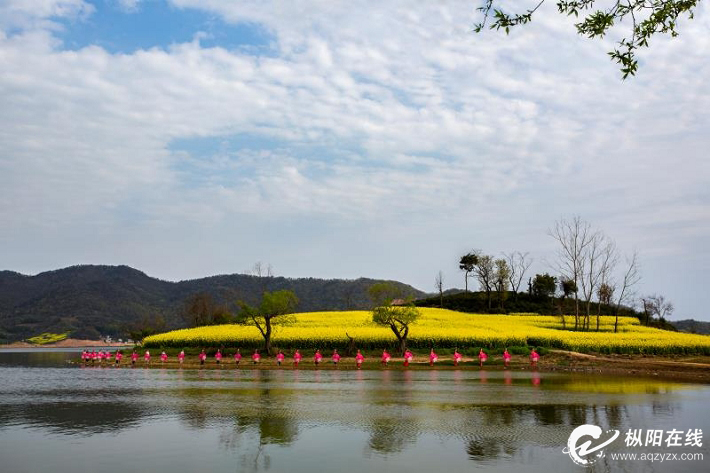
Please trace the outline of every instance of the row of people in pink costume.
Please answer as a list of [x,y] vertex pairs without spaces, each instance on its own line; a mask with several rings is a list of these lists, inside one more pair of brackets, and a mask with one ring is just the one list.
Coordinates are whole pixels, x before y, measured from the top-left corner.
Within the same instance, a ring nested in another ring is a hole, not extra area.
[[[88,351],[84,350],[81,357],[84,363],[107,360],[111,360],[111,353],[107,351]],[[404,354],[404,366],[408,367],[415,357],[411,350],[407,349]],[[536,365],[540,356],[533,348],[529,356],[532,367]],[[358,370],[362,367],[365,358],[358,349],[355,359]],[[391,355],[384,349],[380,360],[383,365],[387,365],[391,360]],[[432,347],[429,356],[429,365],[433,366],[438,360],[438,356]],[[478,355],[480,367],[488,360],[488,356],[481,348]],[[454,365],[457,366],[463,360],[463,356],[455,349],[453,356]],[[293,365],[297,367],[303,358],[298,349],[293,356]],[[320,350],[316,350],[314,357],[314,365],[318,365],[324,360]],[[285,360],[285,355],[280,349],[276,356],[276,360],[279,367]],[[506,348],[502,356],[506,368],[512,357]],[[342,358],[335,349],[331,357],[332,362],[337,365]],[[198,356],[201,365],[204,365],[207,359],[207,355],[204,348]],[[254,364],[258,364],[262,359],[257,349],[251,357]],[[233,356],[235,364],[239,364],[242,358],[241,351],[237,349]],[[217,364],[221,364],[223,357],[222,351],[218,349],[214,357]],[[115,363],[120,364],[123,356],[120,350],[115,353]],[[184,349],[177,356],[180,365],[185,361]],[[144,357],[145,363],[150,363],[151,357],[150,351],[146,350]],[[168,362],[168,355],[163,351],[160,356],[161,363]],[[139,356],[134,350],[131,356],[131,363],[135,364]]]

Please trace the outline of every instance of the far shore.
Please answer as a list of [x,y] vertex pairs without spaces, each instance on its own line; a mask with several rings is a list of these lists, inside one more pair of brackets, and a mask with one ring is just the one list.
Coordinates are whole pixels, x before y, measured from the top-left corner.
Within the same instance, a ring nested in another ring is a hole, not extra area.
[[8,344],[4,344],[0,345],[0,349],[15,348],[70,348],[93,347],[114,347],[119,348],[132,347],[136,344],[130,343],[122,343],[114,342],[108,343],[102,340],[87,340],[67,338],[58,342],[49,344],[42,344],[42,345],[19,341]]

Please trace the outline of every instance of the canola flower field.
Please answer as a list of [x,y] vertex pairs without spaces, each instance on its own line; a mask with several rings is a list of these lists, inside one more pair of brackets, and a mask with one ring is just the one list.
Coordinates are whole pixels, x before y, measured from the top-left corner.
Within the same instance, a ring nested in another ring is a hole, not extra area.
[[[421,308],[421,315],[415,323],[410,325],[408,347],[426,349],[431,347],[468,349],[472,347],[497,348],[516,346],[534,346],[582,352],[636,354],[710,354],[710,336],[671,332],[642,326],[636,318],[619,318],[619,332],[613,333],[614,316],[601,316],[600,331],[587,332],[563,330],[561,318],[534,314],[500,315],[471,314],[432,308]],[[289,317],[293,322],[287,325],[276,325],[272,338],[272,346],[277,349],[344,349],[348,343],[346,333],[355,339],[355,347],[369,350],[395,346],[396,340],[390,329],[373,324],[370,311],[302,312]],[[251,348],[263,347],[263,339],[256,327],[247,325],[217,325],[172,331],[147,337],[142,341],[145,347],[213,347],[217,346]],[[574,316],[566,316],[567,328],[574,326]],[[592,318],[591,327],[596,329],[596,318]]]

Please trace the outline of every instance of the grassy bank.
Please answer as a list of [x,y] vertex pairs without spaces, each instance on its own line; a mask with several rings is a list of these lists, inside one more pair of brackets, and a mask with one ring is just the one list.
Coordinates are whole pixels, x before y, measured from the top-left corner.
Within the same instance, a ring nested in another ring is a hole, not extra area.
[[[692,354],[710,355],[710,337],[666,331],[642,326],[636,318],[619,318],[619,332],[614,334],[614,317],[604,316],[600,318],[600,331],[575,332],[564,329],[574,325],[574,317],[566,316],[564,326],[561,317],[530,315],[492,315],[470,314],[441,309],[423,308],[421,317],[410,328],[408,346],[417,349],[429,348],[470,350],[476,347],[499,350],[509,346],[535,346],[587,353],[650,354],[664,355],[677,354],[687,355]],[[296,314],[293,318],[296,322],[287,326],[277,326],[272,339],[273,348],[286,351],[297,349],[345,350],[349,343],[346,333],[354,339],[354,347],[373,351],[385,348],[395,349],[395,337],[388,328],[375,325],[368,311],[349,311],[345,312],[319,312]],[[143,342],[144,346],[152,348],[219,347],[240,348],[245,352],[263,346],[263,338],[254,326],[220,325],[178,330],[148,337]],[[596,328],[596,320],[592,320],[592,327]]]

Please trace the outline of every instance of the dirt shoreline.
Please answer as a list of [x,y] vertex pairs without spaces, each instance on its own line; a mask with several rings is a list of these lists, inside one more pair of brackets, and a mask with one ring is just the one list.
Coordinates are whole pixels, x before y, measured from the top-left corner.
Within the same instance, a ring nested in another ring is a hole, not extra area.
[[[681,382],[710,383],[710,356],[674,356],[612,355],[596,355],[556,350],[551,350],[548,354],[543,356],[535,368],[531,367],[526,357],[514,356],[508,369],[515,371],[528,371],[572,373],[584,373],[592,375],[629,376],[671,380]],[[382,367],[378,357],[368,356],[362,369],[417,370],[481,370],[477,359],[466,357],[458,367],[453,365],[453,361],[442,358],[431,369],[424,356],[420,356],[407,368],[403,367],[403,358],[393,358],[388,367]],[[288,357],[281,366],[277,365],[273,357],[262,357],[260,364],[253,364],[249,357],[245,356],[237,367],[229,354],[218,365],[213,357],[209,357],[204,365],[200,365],[195,355],[188,356],[182,367],[186,369],[256,369],[265,370],[282,369],[289,370],[294,369],[292,361]],[[323,370],[356,370],[354,359],[350,357],[343,357],[339,365],[334,365],[327,356],[317,367],[309,356],[305,356],[298,368],[308,370],[318,369]],[[151,364],[146,364],[140,350],[140,357],[135,366],[139,367],[172,369],[181,367],[173,354],[166,363],[159,362],[159,353],[153,352]],[[502,362],[493,357],[484,366],[485,371],[501,371],[505,369]],[[121,367],[130,367],[130,353],[125,349]],[[106,366],[115,366],[114,360],[102,364]],[[77,365],[82,363],[77,359]]]

